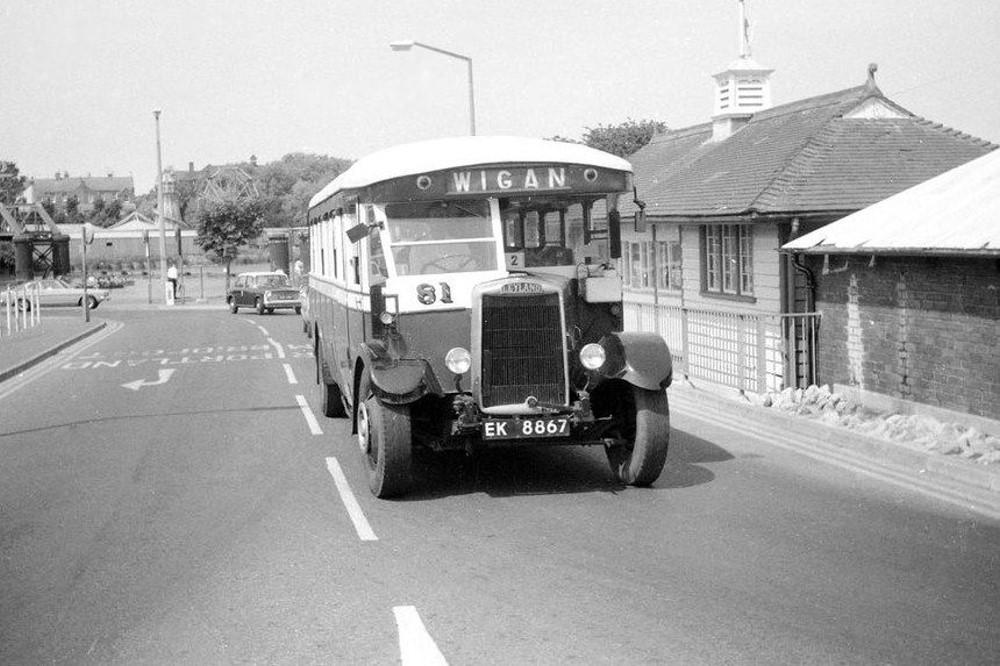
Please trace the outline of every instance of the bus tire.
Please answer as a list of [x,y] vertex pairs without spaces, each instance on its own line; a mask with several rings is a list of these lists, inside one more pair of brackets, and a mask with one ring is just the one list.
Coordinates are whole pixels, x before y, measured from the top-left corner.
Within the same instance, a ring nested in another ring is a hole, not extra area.
[[[411,452],[412,446],[411,437],[410,410],[408,405],[391,405],[380,402],[373,394],[358,402],[358,441],[365,459],[370,491],[378,498],[388,498],[404,494],[412,485]],[[362,379],[362,391],[358,396],[370,393],[368,376]]]
[[339,385],[335,383],[328,383],[321,381],[321,396],[323,412],[326,417],[335,418],[343,418],[347,416],[347,412]]
[[264,315],[266,311],[263,301],[260,297],[255,300],[255,308],[258,315]]
[[628,384],[616,407],[615,418],[617,423],[617,442],[606,446],[606,452],[612,472],[620,483],[635,486],[649,486],[660,476],[666,461],[670,435],[669,401],[665,390],[646,390]]

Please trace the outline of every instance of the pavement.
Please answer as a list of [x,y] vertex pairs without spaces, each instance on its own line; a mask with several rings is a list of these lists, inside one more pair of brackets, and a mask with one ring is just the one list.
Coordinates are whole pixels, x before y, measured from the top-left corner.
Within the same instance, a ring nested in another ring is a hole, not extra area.
[[[678,380],[669,390],[672,412],[720,427],[762,437],[771,444],[927,494],[991,517],[1000,518],[1000,464],[984,465],[971,460],[921,450],[883,439],[752,403],[735,391],[694,381]],[[111,298],[91,314],[91,322],[86,322],[79,311],[69,308],[51,310],[56,314],[44,313],[37,327],[0,337],[0,382],[8,380],[103,329],[116,310],[183,310],[191,309],[224,310],[224,281],[198,281],[197,276],[186,285],[188,292],[197,295],[170,307],[150,296],[150,289],[145,281],[111,292]]]

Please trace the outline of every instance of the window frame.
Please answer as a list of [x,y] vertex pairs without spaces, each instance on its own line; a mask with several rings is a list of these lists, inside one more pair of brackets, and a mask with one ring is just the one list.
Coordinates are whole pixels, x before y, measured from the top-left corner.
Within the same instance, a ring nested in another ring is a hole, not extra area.
[[753,233],[753,224],[716,224],[700,226],[701,284],[701,295],[705,297],[750,302],[756,302],[754,279]]

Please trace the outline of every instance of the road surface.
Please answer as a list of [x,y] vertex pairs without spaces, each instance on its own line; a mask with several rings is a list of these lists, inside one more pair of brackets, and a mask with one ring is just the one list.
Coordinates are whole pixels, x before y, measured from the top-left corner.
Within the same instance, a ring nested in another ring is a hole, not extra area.
[[676,412],[667,470],[651,489],[623,488],[613,481],[601,450],[580,448],[497,450],[472,459],[449,457],[423,467],[417,492],[399,501],[377,501],[367,491],[362,462],[347,421],[321,417],[310,344],[295,314],[231,314],[223,311],[107,311],[115,321],[104,332],[0,389],[0,664],[262,663],[267,664],[704,664],[817,663],[888,664],[995,663],[1000,650],[1000,523],[926,497]]

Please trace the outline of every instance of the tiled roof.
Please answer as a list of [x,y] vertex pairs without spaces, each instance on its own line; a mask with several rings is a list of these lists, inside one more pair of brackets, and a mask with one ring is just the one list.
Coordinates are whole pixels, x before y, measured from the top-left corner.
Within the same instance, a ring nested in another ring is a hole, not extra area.
[[[629,158],[633,165],[638,197],[646,203],[647,216],[695,217],[758,214],[793,214],[822,211],[854,211],[993,150],[997,146],[913,116],[888,119],[856,119],[843,116],[873,97],[890,107],[899,108],[872,86],[864,85],[779,106],[755,114],[749,123],[721,142],[711,142],[712,123],[661,134]],[[635,209],[630,201],[623,200],[622,212],[627,215]]]
[[112,177],[70,177],[57,179],[53,178],[36,178],[29,184],[34,186],[35,198],[48,194],[76,192],[82,187],[98,192],[118,192],[133,188],[133,177]]

